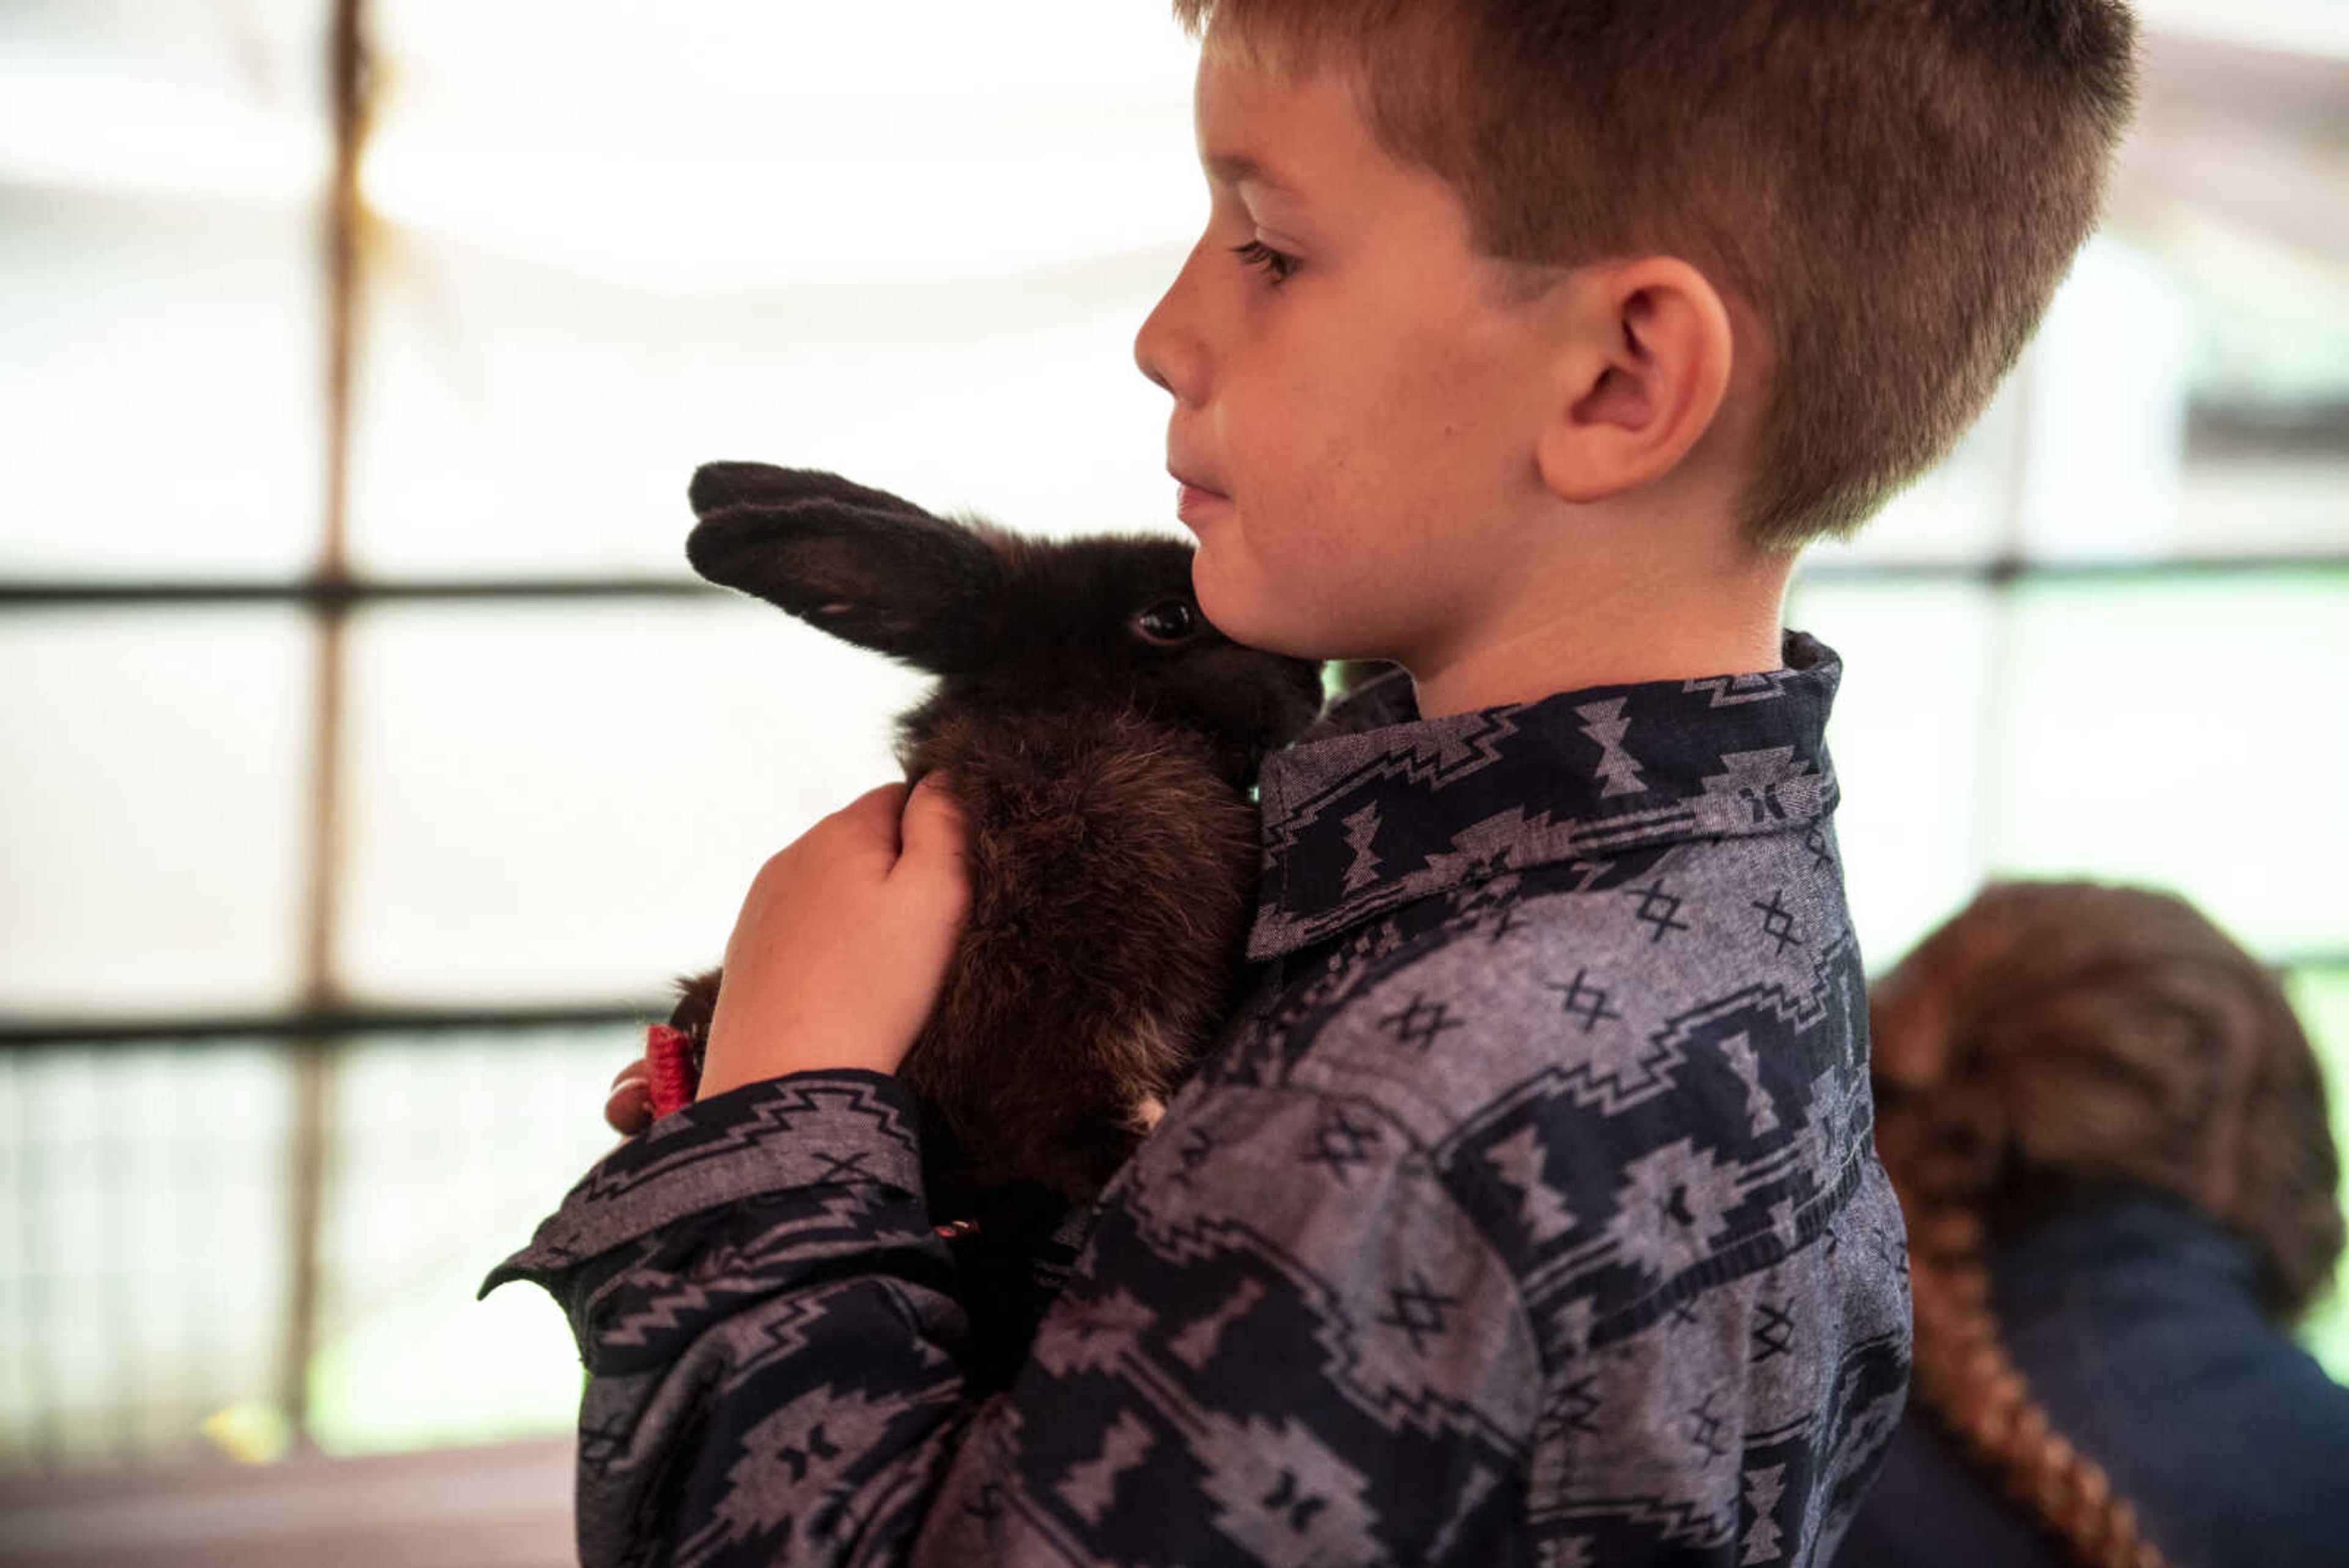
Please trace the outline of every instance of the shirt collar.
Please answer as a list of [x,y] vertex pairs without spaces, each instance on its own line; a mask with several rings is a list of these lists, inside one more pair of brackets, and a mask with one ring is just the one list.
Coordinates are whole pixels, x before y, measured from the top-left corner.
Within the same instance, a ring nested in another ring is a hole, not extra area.
[[1334,705],[1314,739],[1268,758],[1258,780],[1266,858],[1247,958],[1267,961],[1433,892],[1530,867],[1688,839],[1779,832],[1809,825],[1833,809],[1837,796],[1823,734],[1842,665],[1831,649],[1803,633],[1787,633],[1778,670],[1594,688],[1432,720],[1417,719],[1407,673],[1398,670],[1376,678]]

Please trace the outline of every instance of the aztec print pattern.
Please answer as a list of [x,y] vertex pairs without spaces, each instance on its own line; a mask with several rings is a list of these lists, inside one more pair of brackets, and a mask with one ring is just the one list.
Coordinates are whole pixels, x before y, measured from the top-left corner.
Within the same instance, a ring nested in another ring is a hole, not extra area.
[[[1271,758],[1262,779],[1267,863],[1249,998],[1154,1133],[1102,1196],[1067,1282],[1009,1389],[982,1393],[951,1256],[927,1225],[911,1104],[893,1078],[860,1072],[807,1073],[733,1090],[663,1118],[603,1159],[488,1285],[526,1277],[564,1302],[590,1376],[581,1413],[577,1529],[586,1565],[751,1563],[1803,1564],[1826,1562],[1904,1405],[1909,1353],[1904,1234],[1872,1141],[1861,967],[1845,911],[1823,730],[1840,666],[1799,634],[1772,674],[1584,691],[1506,708],[1338,733]],[[1358,717],[1408,701],[1408,680],[1391,677],[1349,699]]]

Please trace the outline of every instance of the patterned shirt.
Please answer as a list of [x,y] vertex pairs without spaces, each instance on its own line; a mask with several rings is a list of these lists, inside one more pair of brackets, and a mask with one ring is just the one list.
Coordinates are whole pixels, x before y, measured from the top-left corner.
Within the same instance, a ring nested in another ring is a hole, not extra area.
[[601,1160],[489,1284],[531,1278],[564,1302],[590,1376],[581,1412],[576,1524],[584,1563],[1763,1564],[1826,1563],[1902,1409],[1909,1359],[1904,1232],[1872,1139],[1862,981],[1829,817],[1837,795],[1822,736],[1840,664],[1799,633],[1773,673],[1601,688],[1423,722],[1407,716],[1407,677],[1374,683],[1361,704],[1405,702],[1403,721],[1314,741],[1270,758],[1260,781],[1266,853],[1247,1001],[1094,1211],[1090,1235],[1009,1389],[981,1392],[953,1262],[924,1214],[912,1103],[894,1078],[851,1071],[802,1073],[729,1091],[666,1117]]

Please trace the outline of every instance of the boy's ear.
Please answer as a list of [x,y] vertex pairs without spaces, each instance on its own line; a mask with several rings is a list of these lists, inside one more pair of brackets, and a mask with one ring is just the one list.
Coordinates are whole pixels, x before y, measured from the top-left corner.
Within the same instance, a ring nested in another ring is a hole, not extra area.
[[1568,338],[1560,354],[1568,377],[1561,408],[1543,429],[1536,461],[1548,487],[1563,499],[1587,504],[1635,490],[1671,472],[1711,429],[1729,390],[1734,343],[1728,306],[1697,268],[1671,256],[1650,256],[1613,268],[1595,269],[1576,282]]
[[1002,558],[974,528],[933,515],[899,497],[820,471],[789,470],[751,463],[716,463],[698,470],[688,493],[700,519],[687,541],[688,560],[705,579],[762,597],[828,633],[942,675],[968,670],[977,660],[981,618],[1000,595]]

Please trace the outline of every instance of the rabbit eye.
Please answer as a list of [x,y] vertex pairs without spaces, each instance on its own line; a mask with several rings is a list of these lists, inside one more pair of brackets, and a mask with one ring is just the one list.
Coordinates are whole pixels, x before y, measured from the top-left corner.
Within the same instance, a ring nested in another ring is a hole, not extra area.
[[1202,622],[1195,607],[1187,599],[1174,598],[1158,602],[1137,613],[1132,622],[1134,630],[1146,640],[1158,644],[1171,646],[1188,640],[1201,629]]

